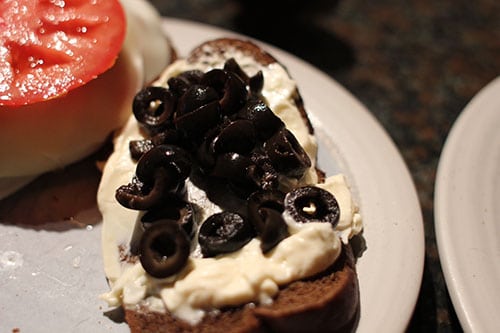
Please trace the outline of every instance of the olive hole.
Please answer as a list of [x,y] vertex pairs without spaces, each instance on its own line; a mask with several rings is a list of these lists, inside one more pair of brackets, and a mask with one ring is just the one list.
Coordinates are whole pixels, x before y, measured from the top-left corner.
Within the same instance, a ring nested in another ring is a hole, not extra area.
[[164,111],[164,103],[160,100],[153,100],[149,102],[148,112],[154,115],[155,116],[161,115]]
[[151,245],[151,249],[153,253],[158,260],[165,260],[172,256],[176,253],[176,248],[174,239],[172,239],[171,235],[166,234],[162,234],[155,238]]
[[328,212],[328,208],[323,201],[317,200],[313,198],[298,198],[295,202],[296,207],[300,208],[297,211],[303,216],[309,219],[319,219],[325,216]]

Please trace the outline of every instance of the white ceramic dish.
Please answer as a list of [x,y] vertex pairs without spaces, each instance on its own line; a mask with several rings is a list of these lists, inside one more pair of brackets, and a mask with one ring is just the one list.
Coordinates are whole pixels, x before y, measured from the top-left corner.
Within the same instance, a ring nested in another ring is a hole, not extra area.
[[438,247],[445,278],[452,301],[463,329],[469,332],[500,332],[500,318],[497,313],[500,306],[500,133],[500,76],[479,92],[465,108],[453,126],[446,141],[439,164],[436,182],[435,197],[435,225]]
[[[319,165],[329,174],[341,171],[347,175],[364,218],[365,228],[366,250],[358,260],[361,300],[361,316],[357,332],[400,332],[404,330],[412,314],[419,290],[423,268],[424,248],[423,225],[419,203],[411,178],[399,153],[386,133],[371,115],[355,98],[329,77],[302,61],[271,46],[265,46],[286,66],[297,80],[317,133],[320,145]],[[0,261],[0,285],[2,292],[0,300],[0,331],[10,331],[18,326],[22,332],[53,331],[82,332],[96,331],[127,332],[126,324],[115,323],[102,314],[108,309],[96,296],[107,289],[100,256],[100,224],[91,229],[72,229],[65,231],[40,231],[12,226],[0,225]],[[176,19],[165,19],[165,27],[181,55],[186,54],[192,47],[208,39],[235,34],[220,29]],[[95,218],[97,211],[90,211],[78,219],[83,223],[88,218]]]

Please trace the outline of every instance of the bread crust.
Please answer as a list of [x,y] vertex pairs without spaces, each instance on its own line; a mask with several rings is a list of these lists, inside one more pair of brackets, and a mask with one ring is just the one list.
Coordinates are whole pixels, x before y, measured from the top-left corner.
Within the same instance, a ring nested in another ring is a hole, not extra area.
[[[233,308],[227,308],[207,313],[200,323],[194,326],[177,318],[167,311],[166,313],[151,312],[147,308],[139,306],[134,309],[125,309],[125,316],[132,333],[200,332],[198,333],[226,332],[350,332],[355,329],[359,312],[359,289],[354,256],[350,244],[343,244],[341,254],[335,263],[323,272],[313,277],[294,282],[281,288],[272,304],[266,305],[249,304]],[[225,52],[229,50],[238,50],[263,65],[268,65],[279,61],[252,41],[227,38],[222,38],[203,43],[194,49],[187,58],[188,63],[197,63],[204,57],[217,55],[226,60]],[[302,118],[309,128],[309,132],[313,135],[313,128],[307,115],[300,93],[296,90],[294,99]],[[324,179],[324,173],[317,169],[320,180]]]

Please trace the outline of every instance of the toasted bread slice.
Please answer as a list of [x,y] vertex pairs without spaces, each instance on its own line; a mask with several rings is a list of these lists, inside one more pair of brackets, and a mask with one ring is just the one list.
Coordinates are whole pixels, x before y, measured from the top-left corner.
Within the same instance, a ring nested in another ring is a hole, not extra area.
[[[351,331],[355,328],[359,311],[359,289],[355,266],[355,261],[350,244],[343,244],[340,257],[326,270],[312,277],[282,286],[271,304],[267,305],[246,304],[238,307],[225,308],[206,314],[199,324],[192,325],[174,316],[168,312],[164,313],[154,312],[145,307],[125,308],[125,316],[132,332],[288,332],[342,332]],[[206,42],[194,49],[186,59],[191,64],[202,63],[206,57],[226,59],[236,51],[243,54],[253,61],[265,66],[277,63],[276,59],[253,42],[237,39],[224,38]],[[310,122],[298,89],[293,98],[304,122],[312,135],[313,128]],[[324,174],[318,170],[320,183]]]

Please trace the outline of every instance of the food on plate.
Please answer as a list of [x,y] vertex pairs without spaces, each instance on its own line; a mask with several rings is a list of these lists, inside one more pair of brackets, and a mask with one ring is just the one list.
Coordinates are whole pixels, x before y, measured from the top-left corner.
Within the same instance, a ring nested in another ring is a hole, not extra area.
[[169,65],[157,80],[137,94],[132,105],[133,115],[114,140],[114,151],[105,165],[98,193],[98,205],[103,217],[102,243],[105,272],[111,289],[101,296],[111,307],[123,307],[131,332],[275,332],[341,331],[355,328],[359,306],[359,291],[354,258],[349,240],[362,231],[362,221],[344,175],[327,176],[316,167],[317,142],[297,86],[285,68],[271,55],[253,42],[236,39],[222,38],[202,43],[186,57]]
[[[146,83],[151,82],[163,67],[169,63],[173,55],[171,47],[161,28],[161,21],[157,12],[144,0],[92,0],[74,2],[53,1],[7,0],[0,3],[0,124],[0,198],[7,196],[42,173],[62,168],[95,152],[109,136],[111,132],[124,124],[128,116],[128,109],[135,93]],[[148,40],[155,44],[154,48],[144,42],[140,34],[148,34]]]

